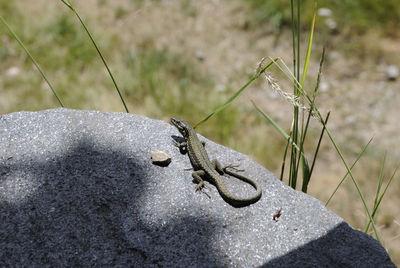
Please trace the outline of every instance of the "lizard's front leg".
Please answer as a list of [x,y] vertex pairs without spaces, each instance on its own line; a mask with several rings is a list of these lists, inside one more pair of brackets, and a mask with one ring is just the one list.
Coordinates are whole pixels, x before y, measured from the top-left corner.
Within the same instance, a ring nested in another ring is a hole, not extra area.
[[179,142],[175,140],[173,140],[173,144],[177,147],[178,147],[180,151],[182,154],[186,154],[187,152],[187,143],[186,141],[180,142]]

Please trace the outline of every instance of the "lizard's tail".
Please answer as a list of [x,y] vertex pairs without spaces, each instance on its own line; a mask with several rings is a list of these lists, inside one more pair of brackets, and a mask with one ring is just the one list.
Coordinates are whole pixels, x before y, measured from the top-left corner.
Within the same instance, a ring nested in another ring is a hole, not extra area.
[[241,175],[231,171],[224,169],[225,173],[251,185],[256,191],[256,193],[251,196],[247,198],[240,198],[231,194],[226,194],[230,192],[226,189],[225,193],[225,195],[221,195],[225,200],[227,202],[233,206],[236,207],[242,207],[247,206],[256,202],[261,198],[262,192],[261,188],[259,184],[253,180]]

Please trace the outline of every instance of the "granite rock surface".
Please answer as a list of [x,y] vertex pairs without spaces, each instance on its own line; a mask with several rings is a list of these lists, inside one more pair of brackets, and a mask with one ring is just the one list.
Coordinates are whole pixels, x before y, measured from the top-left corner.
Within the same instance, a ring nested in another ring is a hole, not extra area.
[[[36,112],[20,112],[0,116],[0,266],[15,267],[63,267],[117,266],[122,267],[329,267],[395,267],[384,248],[373,238],[353,228],[311,196],[295,191],[278,180],[276,176],[246,156],[201,137],[211,158],[216,158],[223,164],[240,164],[244,174],[259,181],[263,191],[261,199],[249,207],[233,208],[222,199],[214,186],[209,185],[208,196],[194,191],[188,156],[181,154],[172,142],[172,136],[180,136],[176,129],[165,122],[131,114],[63,109],[54,109]],[[225,178],[230,190],[240,196],[252,194],[252,188],[235,179]],[[151,153],[157,149],[171,155],[171,162],[166,168],[152,164]],[[281,213],[278,222],[272,218],[279,209]]]

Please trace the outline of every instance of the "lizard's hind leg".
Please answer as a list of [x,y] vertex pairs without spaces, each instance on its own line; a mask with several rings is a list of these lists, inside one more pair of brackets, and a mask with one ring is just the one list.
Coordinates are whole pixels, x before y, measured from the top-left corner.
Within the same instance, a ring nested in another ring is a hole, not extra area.
[[231,168],[235,170],[236,171],[244,171],[243,169],[239,169],[236,167],[239,167],[239,163],[238,165],[229,164],[231,165],[222,166],[217,159],[213,159],[211,162],[215,170],[221,175],[226,175],[226,170],[227,168]]

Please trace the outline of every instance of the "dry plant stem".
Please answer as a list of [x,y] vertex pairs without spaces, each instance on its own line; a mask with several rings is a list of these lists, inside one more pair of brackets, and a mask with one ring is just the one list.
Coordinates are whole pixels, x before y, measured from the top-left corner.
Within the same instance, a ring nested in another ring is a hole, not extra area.
[[293,94],[289,93],[288,93],[282,90],[280,86],[277,84],[275,80],[270,73],[264,73],[266,80],[269,86],[276,92],[284,99],[294,106],[299,108],[303,110],[308,110],[310,109],[300,104],[299,100],[300,99]]

